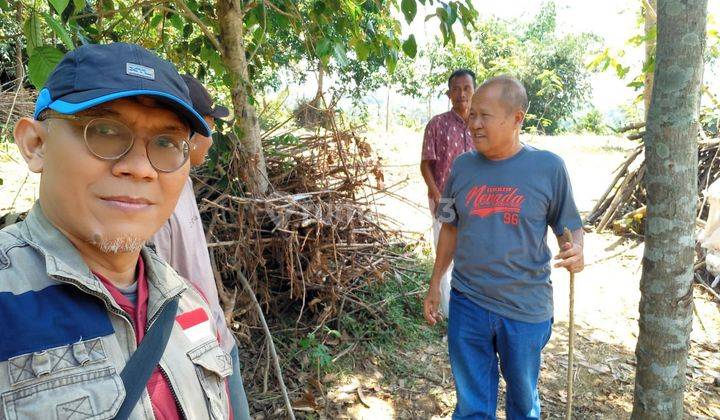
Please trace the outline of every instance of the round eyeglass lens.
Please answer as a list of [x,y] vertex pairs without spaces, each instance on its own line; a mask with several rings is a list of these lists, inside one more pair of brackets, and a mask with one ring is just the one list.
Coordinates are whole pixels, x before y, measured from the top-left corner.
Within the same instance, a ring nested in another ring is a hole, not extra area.
[[132,147],[133,139],[133,134],[131,130],[123,124],[113,120],[102,118],[92,120],[88,123],[85,129],[85,141],[90,151],[98,157],[106,159],[115,159],[121,157]]
[[189,155],[189,145],[188,140],[180,136],[164,134],[157,136],[148,144],[147,149],[148,157],[153,166],[158,170],[165,172],[171,172],[176,170],[183,166],[188,159]]

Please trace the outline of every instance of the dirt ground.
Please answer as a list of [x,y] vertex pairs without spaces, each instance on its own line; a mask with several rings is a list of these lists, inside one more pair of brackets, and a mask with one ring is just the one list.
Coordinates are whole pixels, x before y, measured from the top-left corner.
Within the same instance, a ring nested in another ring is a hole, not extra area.
[[2,181],[0,184],[0,216],[10,211],[21,212],[30,209],[38,194],[39,182],[39,175],[30,172],[14,144],[0,144],[0,178]]
[[[623,419],[630,417],[632,402],[641,264],[643,245],[633,239],[619,238],[610,234],[588,233],[585,240],[586,269],[576,277],[576,323],[575,418]],[[350,374],[328,378],[325,387],[328,403],[332,403],[331,418],[373,419],[450,419],[455,402],[455,393],[445,342],[439,340],[401,357],[423,367],[420,373],[398,378],[387,374],[375,360],[369,360]],[[384,158],[386,186],[396,185],[393,196],[380,197],[378,210],[392,216],[400,227],[427,241],[431,233],[424,185],[418,171],[421,134],[403,129],[389,133],[377,132],[367,134],[371,144]],[[686,418],[720,418],[720,388],[713,385],[714,378],[720,375],[720,303],[697,288],[695,294],[696,315],[692,331],[686,398]],[[607,187],[613,171],[634,144],[614,137],[567,136],[550,138],[528,137],[526,141],[539,147],[554,151],[564,158],[571,176],[577,203],[582,212],[587,212]],[[540,388],[544,418],[564,417],[567,344],[568,276],[565,271],[554,271],[552,276],[555,287],[555,321],[552,338],[544,352]],[[10,155],[0,150],[0,177],[5,181],[0,187],[0,215],[11,208],[24,211],[31,206],[38,189],[38,176],[29,173],[12,145]],[[498,404],[498,418],[504,418],[502,395]],[[317,414],[305,413],[308,418],[317,418]]]
[[[575,314],[576,324],[574,418],[621,419],[630,418],[634,383],[635,348],[638,331],[639,286],[643,244],[634,239],[620,238],[608,233],[588,233],[585,239],[586,269],[576,278]],[[387,376],[373,364],[340,380],[328,393],[329,400],[344,407],[332,418],[372,419],[450,419],[455,403],[455,392],[445,342],[437,341],[405,357],[426,368],[423,374],[402,378]],[[393,217],[401,227],[429,240],[431,236],[424,184],[419,174],[420,134],[407,130],[371,133],[368,137],[387,164],[385,170],[386,186],[399,184],[394,196],[382,198],[380,210]],[[526,137],[525,141],[537,147],[550,150],[562,156],[572,179],[576,201],[581,212],[588,212],[608,186],[614,170],[634,144],[620,138],[587,136],[562,136],[558,137]],[[685,402],[687,419],[720,418],[720,388],[713,384],[715,377],[720,375],[720,304],[705,292],[695,289],[696,316],[693,325]],[[565,418],[568,324],[568,273],[554,269],[552,276],[554,286],[555,318],[552,338],[544,352],[540,382],[543,418]],[[498,406],[498,418],[504,418],[504,396],[500,395]],[[551,243],[553,253],[558,247]]]

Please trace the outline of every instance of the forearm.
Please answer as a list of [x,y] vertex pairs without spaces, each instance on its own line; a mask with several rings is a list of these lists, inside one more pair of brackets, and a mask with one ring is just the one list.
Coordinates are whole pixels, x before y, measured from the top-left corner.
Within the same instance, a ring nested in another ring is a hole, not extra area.
[[421,173],[424,180],[427,186],[429,191],[438,190],[435,180],[433,175],[431,166],[433,161],[427,160],[423,160],[420,165]]
[[436,257],[431,278],[430,285],[431,288],[440,286],[440,282],[442,277],[448,268],[453,259],[457,241],[457,228],[451,224],[443,223],[439,237],[438,245],[436,251]]

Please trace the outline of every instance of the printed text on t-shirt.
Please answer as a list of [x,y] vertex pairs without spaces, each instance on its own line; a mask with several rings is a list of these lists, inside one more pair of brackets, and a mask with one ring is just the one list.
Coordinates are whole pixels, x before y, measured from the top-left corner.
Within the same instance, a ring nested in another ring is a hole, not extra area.
[[494,186],[482,185],[473,187],[466,195],[465,204],[470,210],[470,214],[484,218],[500,212],[503,214],[503,222],[506,224],[517,225],[519,221],[519,214],[525,198],[523,194],[519,194],[518,188],[506,186]]

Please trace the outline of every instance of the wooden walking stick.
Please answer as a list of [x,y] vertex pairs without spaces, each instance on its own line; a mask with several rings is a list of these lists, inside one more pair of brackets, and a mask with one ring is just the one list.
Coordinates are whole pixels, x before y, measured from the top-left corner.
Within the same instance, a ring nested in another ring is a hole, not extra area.
[[[566,392],[567,396],[566,411],[566,420],[572,419],[573,382],[574,370],[573,366],[574,360],[574,340],[575,336],[574,313],[574,273],[570,270],[569,295],[569,313],[568,336],[568,359]],[[563,243],[573,243],[573,239],[571,231],[565,226],[563,237]]]

